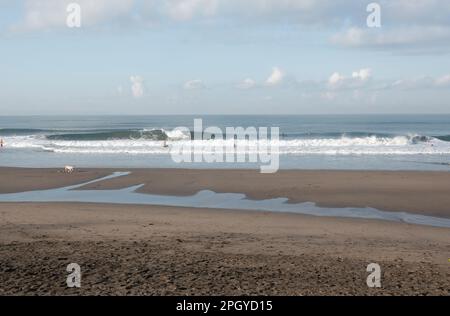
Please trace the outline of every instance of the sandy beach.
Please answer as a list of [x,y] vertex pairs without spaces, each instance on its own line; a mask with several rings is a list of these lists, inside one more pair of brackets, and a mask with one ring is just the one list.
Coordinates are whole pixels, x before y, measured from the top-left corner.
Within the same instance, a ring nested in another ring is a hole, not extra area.
[[136,185],[145,184],[137,192],[168,195],[192,195],[202,190],[209,190],[221,193],[242,193],[251,199],[288,198],[291,203],[314,202],[323,207],[371,207],[387,211],[401,211],[440,217],[450,217],[450,172],[375,171],[309,170],[281,170],[273,174],[262,174],[255,170],[247,170],[231,169],[227,170],[175,169],[95,169],[83,168],[68,176],[60,170],[50,169],[1,168],[0,193],[8,193],[56,188],[74,184],[78,184],[109,175],[115,171],[130,171],[129,175],[84,186],[80,189],[120,189]]
[[[392,1],[273,0],[249,1],[204,0],[112,1],[0,0],[0,52],[0,261],[0,296],[157,296],[146,303],[148,312],[156,309],[199,312],[232,311],[279,312],[289,306],[274,296],[287,296],[296,311],[304,307],[299,296],[450,296],[450,57],[450,0]],[[339,299],[338,306],[347,309],[360,309],[358,305]],[[332,306],[309,298],[307,304]],[[375,308],[360,302],[362,309]],[[222,296],[237,296],[227,302]]]
[[[153,295],[430,295],[450,295],[450,229],[384,221],[343,218],[327,218],[286,213],[152,206],[74,203],[0,203],[0,295],[100,294]],[[308,171],[282,171],[273,175],[263,175],[247,170],[132,169],[130,175],[93,184],[83,189],[121,188],[145,183],[140,192],[174,195],[189,195],[205,189],[221,192],[240,192],[253,199],[286,197],[293,202],[310,201],[326,206],[370,206],[384,210],[450,217],[450,173],[442,172]],[[65,175],[55,169],[34,169],[0,168],[0,193],[53,188],[81,183],[107,175],[116,170],[98,169],[81,169],[72,175]],[[81,289],[66,288],[66,267],[72,261],[81,265],[83,275]],[[382,288],[368,288],[366,266],[373,262],[378,263],[382,270]]]

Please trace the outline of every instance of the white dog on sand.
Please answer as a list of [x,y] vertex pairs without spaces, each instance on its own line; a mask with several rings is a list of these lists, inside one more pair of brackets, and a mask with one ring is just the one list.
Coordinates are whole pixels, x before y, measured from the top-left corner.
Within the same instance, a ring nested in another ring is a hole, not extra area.
[[66,173],[70,173],[69,174],[74,172],[74,167],[72,166],[65,166],[64,168],[64,172]]

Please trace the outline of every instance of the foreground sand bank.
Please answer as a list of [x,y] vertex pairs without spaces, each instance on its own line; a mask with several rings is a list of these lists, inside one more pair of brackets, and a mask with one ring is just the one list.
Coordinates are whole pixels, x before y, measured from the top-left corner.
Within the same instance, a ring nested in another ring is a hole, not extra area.
[[[324,218],[291,214],[259,212],[193,209],[167,207],[87,204],[46,204],[0,203],[0,294],[211,294],[237,295],[242,294],[270,294],[305,295],[320,294],[405,295],[450,295],[450,242],[448,229],[371,220]],[[82,289],[69,289],[65,287],[66,267],[72,261],[81,265],[83,273]],[[382,270],[382,289],[369,289],[366,285],[366,266],[372,262],[380,263]]]
[[[329,218],[269,212],[150,206],[68,203],[0,203],[0,294],[57,294],[238,295],[242,294],[277,295],[319,295],[323,294],[354,295],[450,295],[450,229],[383,221],[341,218]],[[370,206],[386,210],[450,217],[450,173],[442,172],[316,171],[282,171],[273,175],[264,175],[248,170],[203,170],[161,169],[143,170],[79,169],[75,174],[67,175],[56,169],[32,169],[0,168],[0,193],[53,188],[81,183],[108,175],[115,171],[131,171],[130,175],[85,186],[90,189],[116,189],[144,183],[141,192],[176,195],[189,195],[205,189],[221,192],[240,192],[254,199],[287,197],[294,202],[312,201],[324,206]],[[65,284],[67,264],[77,262],[83,271],[82,289],[68,289]],[[382,271],[382,289],[369,289],[366,284],[366,266],[372,262],[380,264]]]
[[38,169],[0,168],[0,193],[45,189],[80,183],[110,174],[114,171],[131,171],[131,175],[96,183],[83,187],[87,189],[118,189],[141,184],[146,184],[139,191],[145,193],[172,195],[192,195],[201,190],[229,193],[243,193],[253,199],[264,199],[286,197],[292,202],[316,202],[319,206],[332,207],[371,207],[388,211],[400,211],[444,217],[450,217],[450,172],[357,171],[326,171],[282,170],[275,174],[263,174],[250,170],[204,170],[182,169],[79,169],[74,175],[66,175],[55,169]]

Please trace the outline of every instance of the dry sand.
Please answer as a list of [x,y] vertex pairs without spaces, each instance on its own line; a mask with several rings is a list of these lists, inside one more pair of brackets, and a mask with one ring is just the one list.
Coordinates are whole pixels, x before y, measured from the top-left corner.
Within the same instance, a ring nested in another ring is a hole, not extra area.
[[[236,295],[243,294],[282,295],[355,295],[450,295],[450,229],[371,220],[327,218],[290,214],[250,211],[197,209],[149,206],[84,204],[74,203],[0,203],[0,295],[16,294],[101,294]],[[380,196],[382,180],[393,179],[386,185],[397,190],[401,196],[409,195],[406,202],[387,193],[386,200],[395,201],[409,210],[414,210],[416,193],[420,192],[423,199],[435,199],[433,207],[421,211],[450,217],[444,205],[449,198],[441,193],[443,189],[434,190],[429,185],[433,178],[435,187],[445,188],[449,179],[448,173],[330,172],[316,172],[316,179],[313,171],[283,172],[277,176],[263,177],[251,171],[134,170],[131,176],[95,184],[97,188],[121,187],[145,182],[144,192],[190,194],[199,189],[211,189],[221,192],[245,192],[254,198],[286,196],[309,200],[322,189],[331,204],[339,203],[331,197],[343,196],[342,201],[357,203],[368,201],[375,203],[377,194],[367,193],[362,201],[360,195],[371,186]],[[16,170],[12,173],[19,180],[0,178],[0,188],[6,192],[13,192],[22,188],[39,188],[79,183],[99,175],[109,174],[110,170],[85,170],[82,180],[78,175],[60,177],[55,170]],[[81,266],[83,275],[81,289],[70,289],[65,286],[66,266],[74,261]],[[377,289],[368,288],[366,266],[372,262],[380,264],[382,271],[382,287]],[[331,191],[331,183],[337,179],[347,179],[344,185],[336,185],[334,195]],[[349,200],[353,182],[356,200]],[[21,178],[21,171],[28,176],[27,182]],[[358,187],[356,179],[362,179]],[[326,181],[326,175],[333,177]]]

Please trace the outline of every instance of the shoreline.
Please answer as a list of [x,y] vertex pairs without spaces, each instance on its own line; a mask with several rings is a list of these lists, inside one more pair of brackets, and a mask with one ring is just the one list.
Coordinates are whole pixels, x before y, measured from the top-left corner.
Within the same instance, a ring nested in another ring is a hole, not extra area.
[[320,207],[331,208],[340,208],[351,207],[360,208],[371,207],[382,211],[403,212],[445,218],[450,218],[450,172],[426,171],[353,171],[331,170],[282,170],[274,174],[262,174],[255,170],[237,169],[144,169],[122,168],[113,169],[89,168],[80,168],[73,174],[68,175],[61,172],[61,169],[50,169],[10,168],[0,167],[0,194],[59,188],[70,185],[80,184],[109,175],[116,171],[130,171],[129,175],[85,185],[77,190],[114,190],[144,184],[136,191],[140,193],[173,196],[191,196],[201,191],[208,190],[220,193],[244,193],[249,200],[264,200],[278,198],[287,198],[289,203],[300,203],[311,202]]

